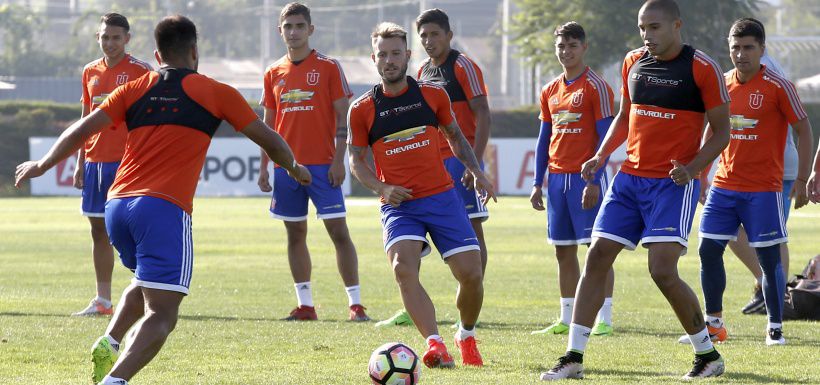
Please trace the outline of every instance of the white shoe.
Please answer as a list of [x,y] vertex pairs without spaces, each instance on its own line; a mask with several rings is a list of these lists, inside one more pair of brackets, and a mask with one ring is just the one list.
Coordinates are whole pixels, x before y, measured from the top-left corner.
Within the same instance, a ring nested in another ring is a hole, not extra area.
[[774,329],[769,329],[766,336],[766,342],[765,340],[767,346],[780,345],[786,345],[786,340],[782,335],[782,331],[779,327]]
[[701,378],[721,376],[724,372],[725,368],[723,357],[718,355],[718,358],[711,361],[704,360],[701,356],[697,356],[693,362],[693,367],[691,371],[682,377],[682,380],[687,381]]
[[583,372],[583,366],[580,362],[571,361],[565,356],[561,356],[556,364],[553,368],[546,372],[541,373],[540,378],[541,381],[550,381],[564,379],[581,379],[584,377]]
[[690,338],[687,334],[683,334],[678,340],[678,343],[683,344],[691,344],[691,342]]
[[78,312],[72,314],[72,316],[94,316],[113,315],[114,309],[112,304],[107,307],[100,302],[95,299],[92,299],[89,304],[86,308]]

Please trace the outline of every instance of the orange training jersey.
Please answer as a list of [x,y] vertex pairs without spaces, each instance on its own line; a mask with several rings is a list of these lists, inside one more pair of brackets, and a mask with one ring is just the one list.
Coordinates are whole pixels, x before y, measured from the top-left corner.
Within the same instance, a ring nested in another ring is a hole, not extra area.
[[752,79],[743,84],[739,82],[735,69],[728,71],[725,78],[731,99],[730,110],[731,135],[729,144],[721,154],[718,169],[714,178],[714,186],[736,191],[750,192],[781,191],[784,168],[783,163],[788,124],[793,124],[807,117],[793,83],[764,66]]
[[162,68],[116,89],[100,107],[115,124],[127,124],[128,132],[126,151],[113,183],[108,193],[108,199],[136,196],[150,196],[163,199],[175,204],[190,214],[193,207],[193,197],[211,139],[222,120],[226,120],[237,130],[243,129],[258,118],[241,94],[231,87],[187,69]]
[[[471,145],[475,145],[476,119],[469,105],[469,100],[480,96],[484,96],[488,94],[481,69],[470,59],[458,51],[451,49],[446,61],[437,67],[432,64],[432,60],[428,58],[422,64],[417,76],[419,80],[431,82],[444,88],[448,93],[457,122],[465,137]],[[452,157],[453,153],[445,136],[441,132],[440,141],[440,147],[444,158]]]
[[613,116],[612,109],[614,98],[613,91],[605,81],[588,67],[583,74],[567,86],[565,75],[561,75],[543,87],[540,97],[541,112],[539,117],[542,121],[551,123],[552,129],[549,150],[549,173],[579,173],[583,163],[594,155],[599,139],[596,129],[596,121]]
[[[127,54],[112,68],[107,67],[105,60],[101,58],[86,65],[83,70],[82,79],[82,104],[88,108],[89,113],[95,109],[119,86],[136,79],[152,69],[150,65]],[[90,137],[86,142],[84,148],[85,160],[91,162],[119,162],[122,158],[125,148],[127,132],[123,123],[109,127]]]
[[331,164],[335,152],[336,118],[333,102],[341,98],[350,98],[352,94],[340,64],[336,60],[323,55],[314,50],[302,62],[293,63],[286,55],[267,68],[264,77],[264,92],[260,104],[276,112],[274,129],[289,143],[298,162],[308,165]]
[[699,151],[704,124],[705,112],[728,102],[729,97],[720,68],[710,57],[685,44],[678,56],[670,61],[658,61],[644,48],[637,49],[627,54],[622,67],[623,86],[621,95],[631,102],[627,143],[627,158],[619,170],[637,176],[651,178],[665,178],[673,167],[671,159],[687,165]]
[[443,160],[439,147],[438,127],[452,124],[454,117],[446,91],[435,84],[424,82],[417,82],[408,76],[408,87],[397,95],[389,95],[383,92],[381,85],[375,87],[355,101],[351,106],[348,116],[349,133],[348,144],[357,147],[372,147],[377,175],[384,183],[401,186],[410,189],[414,200],[443,192],[453,188],[452,179],[443,164]]

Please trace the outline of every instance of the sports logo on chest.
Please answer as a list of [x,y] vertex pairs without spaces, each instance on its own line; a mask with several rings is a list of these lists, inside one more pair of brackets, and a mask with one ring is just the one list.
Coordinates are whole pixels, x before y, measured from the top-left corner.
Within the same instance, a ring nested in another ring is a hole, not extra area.
[[577,91],[572,93],[571,100],[571,105],[576,108],[581,106],[583,102],[583,92],[581,91]]
[[764,95],[758,91],[755,92],[750,94],[749,97],[749,107],[756,110],[760,109],[763,103]]
[[124,73],[122,73],[116,76],[116,84],[119,86],[124,84],[128,82],[128,78],[129,78],[128,74]]
[[311,86],[314,86],[318,84],[320,79],[320,73],[314,69],[312,70],[306,74],[306,83]]

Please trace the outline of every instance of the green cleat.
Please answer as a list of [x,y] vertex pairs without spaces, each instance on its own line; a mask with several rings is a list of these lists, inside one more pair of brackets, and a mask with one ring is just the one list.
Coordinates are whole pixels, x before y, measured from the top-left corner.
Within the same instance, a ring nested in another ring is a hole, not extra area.
[[543,334],[568,334],[569,326],[557,319],[553,324],[544,329],[531,332],[532,335]]
[[597,336],[610,336],[613,334],[613,330],[612,326],[607,324],[603,322],[598,322],[595,326],[592,331],[591,334]]
[[414,324],[408,313],[404,308],[390,318],[376,323],[375,326],[378,327],[406,326],[413,326]]
[[93,365],[92,374],[92,380],[94,384],[101,382],[105,376],[109,373],[117,359],[119,353],[110,343],[106,336],[102,336],[96,341],[92,347],[92,361]]

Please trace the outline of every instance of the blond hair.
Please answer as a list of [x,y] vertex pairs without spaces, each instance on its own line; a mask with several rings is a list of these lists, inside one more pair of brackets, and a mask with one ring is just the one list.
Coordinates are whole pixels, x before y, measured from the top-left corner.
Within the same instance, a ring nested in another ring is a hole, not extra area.
[[376,26],[371,36],[374,43],[378,38],[386,39],[391,38],[401,38],[407,44],[407,32],[400,26],[394,23],[390,22],[382,22]]

